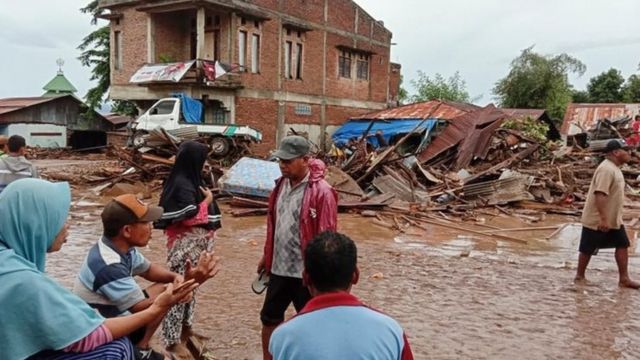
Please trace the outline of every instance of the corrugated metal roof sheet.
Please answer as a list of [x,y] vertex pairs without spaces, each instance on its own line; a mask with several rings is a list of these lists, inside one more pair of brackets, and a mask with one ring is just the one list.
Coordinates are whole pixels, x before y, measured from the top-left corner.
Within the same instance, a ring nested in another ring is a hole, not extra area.
[[568,134],[572,124],[578,125],[585,130],[589,129],[595,125],[597,121],[606,118],[613,119],[627,116],[632,117],[640,112],[640,104],[636,103],[632,104],[615,103],[609,104],[599,104],[573,103],[568,105],[563,121],[561,132],[564,136]]
[[480,107],[471,104],[431,100],[431,101],[416,103],[388,109],[366,114],[352,119],[426,119],[431,118],[449,120],[457,117],[466,113],[480,109]]
[[0,99],[0,114],[2,114],[14,111],[31,106],[43,103],[55,99],[55,97],[22,97],[18,98],[10,98]]
[[452,120],[448,126],[439,134],[435,138],[422,153],[418,155],[419,163],[425,163],[452,148],[458,146],[456,161],[456,168],[461,168],[468,165],[474,156],[482,156],[486,153],[485,148],[490,145],[490,140],[494,132],[501,124],[503,120],[507,117],[504,112],[492,105],[489,105],[483,108],[460,116]]

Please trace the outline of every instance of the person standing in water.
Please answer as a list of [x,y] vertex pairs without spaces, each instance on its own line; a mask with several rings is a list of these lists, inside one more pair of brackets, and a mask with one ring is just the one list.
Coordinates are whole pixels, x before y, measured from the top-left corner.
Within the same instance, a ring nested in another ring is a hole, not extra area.
[[[196,266],[201,254],[208,252],[212,253],[214,242],[214,232],[221,227],[221,214],[210,190],[206,189],[202,177],[202,173],[208,154],[208,146],[194,141],[186,141],[180,146],[175,163],[169,176],[165,181],[159,204],[165,211],[162,217],[154,223],[156,228],[164,229],[167,239],[168,257],[167,255],[168,268],[173,272],[183,275],[192,267]],[[196,301],[195,295],[190,302],[174,306],[169,312],[162,323],[162,335],[168,351],[180,353],[187,349],[182,349],[181,339],[183,332],[192,333],[193,319]]]

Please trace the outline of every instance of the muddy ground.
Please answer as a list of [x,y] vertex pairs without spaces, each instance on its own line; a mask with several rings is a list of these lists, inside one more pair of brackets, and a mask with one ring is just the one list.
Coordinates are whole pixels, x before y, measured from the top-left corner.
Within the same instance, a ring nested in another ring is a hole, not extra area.
[[[370,305],[396,318],[405,328],[417,359],[635,359],[640,349],[640,291],[618,289],[613,250],[603,251],[592,261],[588,275],[591,284],[578,286],[572,283],[577,255],[578,228],[570,227],[550,240],[534,241],[526,245],[459,234],[455,231],[434,227],[419,233],[397,235],[357,215],[340,214],[339,229],[357,241],[361,279],[352,291]],[[223,269],[217,277],[204,285],[198,295],[196,329],[211,338],[209,345],[216,359],[260,359],[260,330],[259,313],[263,298],[249,290],[262,249],[266,227],[264,217],[234,218],[227,214],[223,220],[223,229],[216,234],[216,251],[223,259]],[[101,234],[100,207],[109,199],[94,196],[85,188],[74,187],[74,202],[83,199],[72,208],[70,238],[62,251],[50,256],[47,267],[48,272],[66,286],[70,286],[88,249]],[[166,251],[163,234],[155,230],[150,245],[141,251],[152,261],[164,262]],[[515,228],[532,226],[502,215],[485,219],[487,224]],[[513,233],[509,235],[530,239],[544,239],[552,230]],[[640,280],[640,260],[635,254],[635,242],[630,266],[632,276]],[[577,221],[569,217],[547,218],[546,225]]]

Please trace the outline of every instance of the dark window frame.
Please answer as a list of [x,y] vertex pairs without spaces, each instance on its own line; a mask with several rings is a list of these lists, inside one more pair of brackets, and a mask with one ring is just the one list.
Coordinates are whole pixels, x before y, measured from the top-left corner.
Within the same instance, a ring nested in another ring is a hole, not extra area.
[[369,55],[361,54],[360,53],[357,57],[356,63],[357,77],[360,80],[369,80],[369,75],[370,57]]
[[340,50],[338,62],[339,77],[346,78],[351,78],[351,73],[353,54],[346,50]]

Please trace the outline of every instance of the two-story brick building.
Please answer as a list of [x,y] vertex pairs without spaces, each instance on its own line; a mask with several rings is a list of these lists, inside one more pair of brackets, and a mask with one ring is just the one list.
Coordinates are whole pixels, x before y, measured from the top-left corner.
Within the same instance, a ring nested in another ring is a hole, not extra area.
[[[258,152],[264,154],[291,128],[308,133],[312,141],[323,145],[325,131],[329,133],[348,118],[384,108],[397,102],[401,66],[390,62],[392,33],[351,0],[100,0],[100,7],[110,10],[102,17],[111,21],[111,99],[133,100],[144,110],[155,101],[179,91],[204,102],[210,121],[250,125],[263,131],[264,143],[258,147]],[[130,83],[131,77],[146,64],[184,62],[196,60],[188,74],[177,82],[158,82]],[[238,66],[240,70],[212,81],[206,79],[202,60],[210,60]]]

